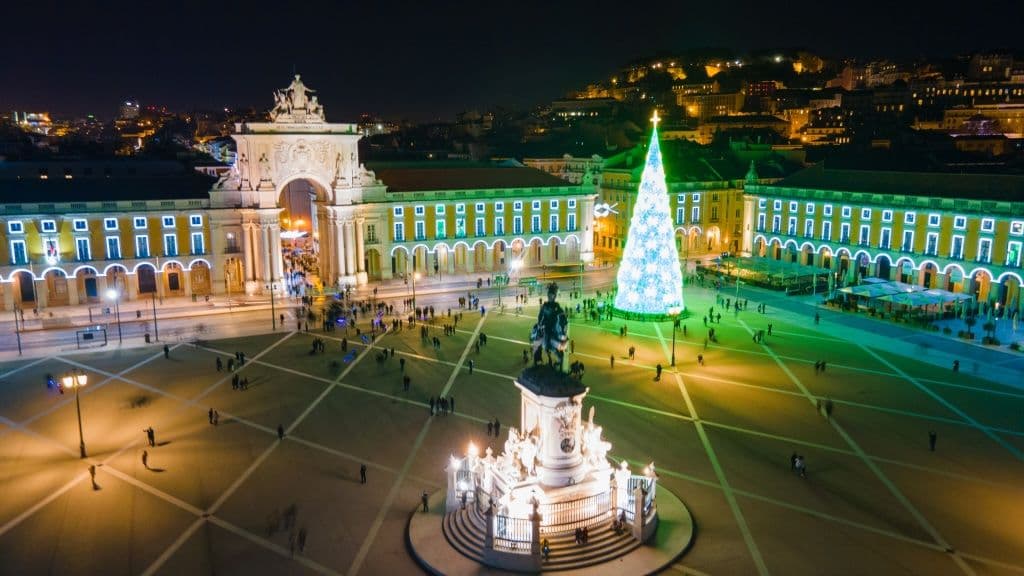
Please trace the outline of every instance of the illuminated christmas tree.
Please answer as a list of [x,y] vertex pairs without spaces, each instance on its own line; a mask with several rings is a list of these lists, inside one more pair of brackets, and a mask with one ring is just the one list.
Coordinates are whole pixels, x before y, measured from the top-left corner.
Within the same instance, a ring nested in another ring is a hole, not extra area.
[[673,222],[671,217],[667,187],[658,138],[657,125],[660,119],[656,111],[652,119],[654,127],[624,250],[624,255],[617,274],[618,290],[615,300],[616,311],[660,317],[681,312],[684,308],[681,274],[678,251],[675,244]]

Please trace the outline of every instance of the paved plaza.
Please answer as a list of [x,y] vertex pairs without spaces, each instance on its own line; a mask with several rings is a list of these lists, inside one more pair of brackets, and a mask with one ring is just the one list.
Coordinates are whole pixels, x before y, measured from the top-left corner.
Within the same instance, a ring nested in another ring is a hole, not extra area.
[[[350,331],[347,355],[340,350],[345,332],[283,332],[173,345],[168,360],[156,345],[6,362],[0,372],[0,574],[420,574],[406,547],[404,529],[422,494],[443,488],[445,463],[471,441],[500,450],[508,426],[517,424],[521,399],[511,380],[523,367],[522,353],[537,309],[535,297],[522,314],[466,311],[453,337],[431,328],[442,341],[439,351],[420,338],[418,327],[377,337],[369,351]],[[958,373],[902,354],[914,351],[842,332],[839,319],[815,325],[812,318],[769,305],[767,315],[756,312],[758,293],[751,292],[748,309],[736,315],[723,309],[716,342],[706,345],[702,316],[716,301],[712,291],[687,287],[686,332],[676,334],[677,367],[671,369],[671,325],[628,322],[627,336],[619,336],[624,321],[572,322],[573,358],[584,362],[588,399],[613,446],[610,456],[640,466],[654,460],[661,481],[687,503],[697,526],[696,542],[667,573],[694,574],[851,574],[1024,575],[1024,390],[987,381],[972,369]],[[80,400],[88,459],[79,460],[74,394],[48,390],[45,374],[62,375],[74,367],[89,374]],[[238,376],[249,379],[248,391],[232,390],[230,373],[215,371],[216,357],[226,362],[239,350],[248,357]],[[438,395],[455,398],[455,414],[430,417],[427,400]],[[807,478],[800,478],[789,469],[793,452],[806,457]],[[458,296],[436,295],[439,327],[445,310]],[[501,420],[502,439],[488,438],[487,421]],[[315,337],[325,338],[326,354],[309,353]],[[404,392],[399,358],[404,358],[411,389]],[[773,333],[758,344],[752,336],[770,323]],[[395,348],[396,359],[379,360],[380,348]],[[143,429],[154,428],[156,447],[149,447]],[[216,427],[207,420],[211,407],[221,415]],[[300,532],[307,536],[302,550],[291,544]],[[832,401],[831,419],[816,407]],[[487,333],[487,346],[475,348],[480,333]],[[937,433],[935,451],[928,449],[930,431]],[[360,484],[360,464],[367,466],[367,483]],[[666,368],[659,382],[653,378],[658,363]],[[637,347],[636,360],[626,358],[629,346]],[[88,466],[96,465],[95,489]]]

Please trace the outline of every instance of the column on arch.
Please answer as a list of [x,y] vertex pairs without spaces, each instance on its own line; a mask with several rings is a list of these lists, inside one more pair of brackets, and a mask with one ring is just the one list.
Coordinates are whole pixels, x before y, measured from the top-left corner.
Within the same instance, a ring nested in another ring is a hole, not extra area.
[[355,249],[355,226],[353,220],[348,220],[343,223],[344,246],[344,254],[346,273],[347,276],[353,276],[356,274]]
[[355,242],[356,256],[357,272],[362,273],[367,272],[366,267],[366,259],[364,233],[365,219],[360,218],[355,221]]

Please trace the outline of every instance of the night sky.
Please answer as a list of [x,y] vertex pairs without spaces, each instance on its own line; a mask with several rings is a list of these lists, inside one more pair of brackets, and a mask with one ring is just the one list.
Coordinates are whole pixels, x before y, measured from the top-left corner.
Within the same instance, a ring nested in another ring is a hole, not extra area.
[[1024,37],[1017,28],[1024,19],[1024,1],[959,1],[799,2],[770,0],[725,2],[678,0],[661,4],[621,0],[617,2],[467,2],[463,3],[362,1],[357,3],[308,1],[104,2],[15,0],[16,6],[3,6],[4,29],[0,36],[0,110],[47,110],[59,115],[91,113],[110,118],[121,99],[129,96],[177,110],[231,106],[270,107],[272,90],[287,86],[294,67],[319,94],[331,121],[350,121],[367,112],[419,120],[448,119],[461,110],[499,104],[523,106],[551,100],[590,81],[604,78],[627,60],[665,50],[712,46],[737,50],[805,46],[828,56],[844,55],[941,56],[985,48],[1021,49]]

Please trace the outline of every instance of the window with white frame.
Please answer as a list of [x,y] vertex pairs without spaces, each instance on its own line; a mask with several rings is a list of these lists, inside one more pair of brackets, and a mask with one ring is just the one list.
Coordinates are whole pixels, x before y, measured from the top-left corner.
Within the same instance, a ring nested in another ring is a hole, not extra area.
[[994,219],[990,218],[983,218],[981,222],[981,231],[983,232],[990,233],[994,231]]
[[483,213],[485,210],[485,204],[483,203],[476,203],[475,205],[475,209],[476,213]]
[[781,211],[782,207],[782,201],[780,200],[774,200],[773,203],[773,210],[777,211]]
[[494,234],[497,236],[501,236],[505,235],[504,220],[505,222],[504,216],[496,216],[494,219]]
[[88,220],[84,219],[77,218],[73,220],[73,230],[76,232],[88,232]]
[[117,236],[108,236],[105,238],[106,246],[107,259],[120,259],[121,255],[120,238]]
[[[765,210],[767,205],[767,199],[763,198],[759,198],[758,203],[758,208],[761,210]],[[684,195],[680,195],[680,200],[683,200]]]
[[553,210],[557,210],[559,207],[559,200],[555,199],[551,199],[549,203],[549,207]]
[[685,207],[677,207],[676,212],[675,224],[685,224]]
[[118,220],[115,218],[104,218],[104,229],[109,231],[112,230],[118,230]]
[[164,255],[169,257],[178,255],[178,250],[177,239],[176,234],[164,234]]
[[882,222],[887,223],[891,223],[893,220],[893,210],[882,210]]
[[831,217],[833,214],[833,207],[831,204],[827,204],[823,206],[823,215],[827,217]]
[[1009,229],[1009,234],[1016,236],[1020,236],[1024,235],[1024,221],[1011,221]]
[[435,206],[435,215],[443,216],[445,213],[445,205],[443,204],[438,204],[436,205]]
[[781,215],[773,215],[773,219],[772,230],[773,233],[779,233],[781,228]]
[[862,208],[861,213],[861,219],[871,219],[872,214],[872,210],[869,208]]
[[961,235],[954,235],[952,239],[950,257],[956,259],[962,259],[963,257],[964,244],[965,238]]
[[189,216],[190,226],[193,227],[198,227],[202,226],[202,215],[193,214]]
[[455,238],[466,238],[466,226],[465,217],[460,216],[455,218]]
[[926,241],[925,254],[935,256],[938,252],[938,234],[933,232],[929,232],[926,236]]
[[568,213],[567,216],[567,231],[576,231],[576,213]]
[[850,243],[850,232],[851,228],[849,223],[841,223],[840,242],[843,243]]
[[486,236],[485,224],[485,220],[483,217],[475,218],[475,236],[479,237]]
[[[766,224],[766,214],[761,212],[758,216],[757,225],[757,231],[764,231]],[[683,222],[679,222],[680,224]]]
[[414,216],[416,216],[420,217],[425,216],[425,206],[421,205],[415,205],[414,208]]
[[796,217],[789,217],[787,221],[787,230],[786,234],[792,236],[796,234],[796,229],[797,221]]
[[978,262],[987,263],[991,262],[991,258],[992,238],[981,238],[978,245],[977,260]]
[[541,210],[541,201],[537,200],[533,200],[532,205],[531,204],[532,210],[537,211]]
[[205,253],[204,238],[202,232],[191,232],[191,253],[194,255],[201,255]]
[[879,246],[884,249],[891,249],[891,240],[892,232],[891,228],[882,228],[880,233],[880,237]]
[[1005,266],[1020,267],[1021,261],[1022,242],[1018,241],[1010,241],[1007,246],[1007,255],[1005,263]]
[[698,223],[700,220],[700,206],[693,206],[691,209],[691,218],[690,223]]
[[91,260],[90,240],[86,237],[76,238],[76,256],[78,261],[87,261]]
[[415,240],[426,240],[425,227],[425,222],[421,220],[414,221],[414,232]]
[[953,218],[953,228],[958,230],[962,230],[966,229],[967,218],[964,216],[958,215]]
[[59,244],[57,238],[45,238],[43,241],[43,250],[44,256],[47,260],[47,262],[52,264],[58,262],[60,253]]
[[[677,193],[677,203],[685,203],[686,199],[686,194],[684,193]],[[763,198],[762,200],[761,198],[760,202],[764,202]]]
[[400,222],[394,222],[393,241],[400,242],[405,241],[404,228],[404,223]]
[[521,201],[515,201],[513,204],[513,210],[516,212],[521,212],[523,209],[523,202]]
[[790,212],[794,212],[798,211],[798,202],[794,201],[790,201],[792,202],[789,202],[789,210]]
[[435,239],[446,239],[446,223],[444,219],[437,219],[435,222]]
[[937,227],[941,225],[941,215],[933,213],[928,215],[928,227]]
[[10,240],[10,251],[11,263],[15,265],[23,265],[28,263],[28,256],[25,241],[20,239]]
[[559,219],[558,214],[549,214],[549,232],[559,232]]
[[150,258],[149,238],[145,235],[135,235],[135,246],[136,258]]
[[692,201],[693,203],[697,203],[701,201],[701,196],[699,193],[696,193],[692,194]]
[[175,216],[162,216],[162,226],[165,228],[173,228],[175,225]]
[[870,245],[870,226],[866,225],[860,226],[858,242],[861,246],[866,246]]
[[852,208],[849,206],[843,206],[841,212],[841,217],[844,218],[850,218],[852,213]]
[[831,234],[832,223],[829,221],[823,221],[822,224],[822,234],[821,239],[827,241],[831,241],[832,232]]
[[48,233],[55,233],[57,230],[56,220],[41,220],[41,228],[43,232]]
[[541,224],[540,215],[534,214],[531,218],[531,233],[537,233],[541,232]]
[[461,203],[457,203],[459,204],[456,204],[456,214],[465,214],[465,204]]
[[494,205],[494,211],[497,213],[503,213],[504,211],[504,202],[495,202]]
[[567,205],[568,209],[575,209],[577,206],[577,201],[575,198],[571,198],[567,200]]
[[404,214],[404,207],[400,206],[397,206],[393,208],[393,216],[396,217],[402,217]]
[[813,203],[806,203],[805,208],[805,214],[808,215],[813,215],[815,212],[815,204]]
[[914,252],[914,232],[910,230],[904,230],[903,235],[901,247],[901,251],[906,252]]
[[18,221],[14,220],[8,222],[8,229],[9,233],[16,234],[24,233],[24,226],[22,221]]
[[513,217],[513,235],[523,235],[523,223],[522,216],[517,215]]
[[133,225],[134,229],[147,229],[147,219],[144,217],[133,217]]
[[916,224],[916,212],[906,212],[904,215],[904,224]]
[[811,219],[805,219],[804,228],[804,236],[809,238],[813,237],[814,229],[814,221]]

